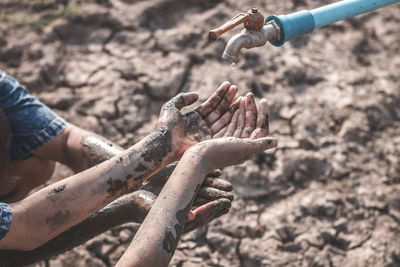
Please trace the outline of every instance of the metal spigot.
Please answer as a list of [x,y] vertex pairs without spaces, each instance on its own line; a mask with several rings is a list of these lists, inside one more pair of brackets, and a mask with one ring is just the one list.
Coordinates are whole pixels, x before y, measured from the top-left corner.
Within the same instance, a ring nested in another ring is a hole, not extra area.
[[220,27],[210,31],[209,34],[209,39],[215,40],[224,33],[243,23],[245,28],[241,33],[234,35],[228,42],[226,46],[222,57],[227,60],[231,61],[233,63],[237,63],[239,60],[239,55],[240,49],[244,47],[248,49],[265,45],[267,41],[276,41],[280,39],[280,27],[275,21],[271,21],[264,25],[264,16],[255,7],[244,13],[240,13]]

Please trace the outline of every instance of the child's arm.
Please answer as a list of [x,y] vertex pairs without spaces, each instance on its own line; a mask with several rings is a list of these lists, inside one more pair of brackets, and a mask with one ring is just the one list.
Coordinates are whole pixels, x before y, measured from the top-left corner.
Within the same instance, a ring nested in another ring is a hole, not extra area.
[[[277,143],[276,139],[264,137],[269,133],[268,114],[268,105],[266,100],[261,100],[258,114],[254,113],[252,96],[250,95],[246,100],[246,113],[242,109],[237,112],[235,117],[243,117],[232,120],[222,132],[241,132],[237,135],[243,139],[233,137],[219,138],[202,142],[187,150],[176,168],[170,177],[130,245],[117,264],[117,266],[167,266],[175,250],[181,235],[184,223],[194,215],[190,209],[202,183],[206,173],[215,168],[221,168],[232,165],[240,164],[254,155],[270,148],[276,147]],[[201,207],[195,211],[201,213]],[[249,130],[244,131],[240,128]]]
[[254,155],[268,149],[275,147],[277,144],[276,140],[271,138],[250,139],[248,138],[242,139],[230,137],[205,141],[196,145],[185,152],[177,167],[167,182],[153,206],[130,245],[119,261],[116,266],[133,266],[137,267],[142,266],[167,266],[175,250],[182,233],[183,227],[187,218],[194,199],[204,179],[204,175],[214,168],[221,168],[226,166],[239,164],[250,158]]
[[[180,109],[195,102],[199,96],[195,93],[181,94],[173,98],[163,106],[155,131],[126,151],[101,164],[45,188],[23,200],[11,205],[13,217],[12,223],[8,233],[0,244],[0,249],[11,249],[30,250],[44,243],[89,216],[108,203],[139,185],[146,179],[165,166],[179,159],[185,150],[198,141],[212,137],[207,131],[210,127],[210,123],[218,123],[219,119],[226,113],[231,114],[230,105],[236,92],[237,88],[225,82],[209,100],[215,100],[208,103],[207,101],[193,113],[184,115],[180,113]],[[43,155],[49,151],[42,151]],[[199,125],[202,121],[205,125]]]

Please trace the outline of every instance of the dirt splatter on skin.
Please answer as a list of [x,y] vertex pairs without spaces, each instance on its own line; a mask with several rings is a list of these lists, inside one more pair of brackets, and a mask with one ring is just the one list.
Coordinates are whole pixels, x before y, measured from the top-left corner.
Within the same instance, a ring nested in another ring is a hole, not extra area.
[[124,151],[123,148],[115,144],[110,143],[109,141],[97,136],[89,135],[82,138],[81,142],[82,148],[82,153],[87,163],[88,167],[95,166],[107,160]]
[[150,138],[146,143],[146,147],[147,147],[146,151],[142,153],[141,157],[148,162],[153,162],[158,165],[161,163],[168,154],[168,153],[172,151],[172,138],[170,130],[166,126],[162,126],[153,133]]
[[[1,68],[15,77],[40,99],[58,111],[70,121],[85,129],[91,130],[128,147],[152,131],[163,102],[182,91],[197,91],[202,99],[207,96],[225,79],[239,86],[239,96],[251,90],[258,98],[267,98],[269,103],[271,136],[280,140],[279,150],[257,156],[257,162],[249,161],[240,167],[225,168],[224,174],[235,187],[235,208],[229,214],[210,224],[195,238],[181,241],[182,247],[195,245],[197,249],[183,249],[183,253],[175,253],[169,266],[199,265],[197,259],[206,267],[215,266],[216,262],[222,267],[257,266],[400,266],[399,235],[399,209],[391,207],[390,198],[398,198],[400,190],[400,148],[399,143],[400,129],[399,58],[400,44],[398,4],[340,23],[336,23],[295,39],[272,51],[271,45],[241,51],[240,61],[235,70],[221,59],[223,49],[230,36],[240,32],[240,26],[218,42],[209,42],[203,33],[224,23],[240,11],[250,9],[243,1],[177,0],[144,1],[81,1],[77,7],[82,13],[77,19],[63,18],[47,25],[44,32],[15,21],[22,16],[47,17],[49,12],[59,12],[67,2],[67,8],[74,7],[76,1],[51,1],[51,8],[39,9],[39,1],[7,0],[0,10],[6,10],[0,40]],[[86,244],[58,257],[54,261],[70,262],[74,266],[108,266],[114,264],[128,244],[120,241],[120,229],[133,235],[132,225],[119,227],[96,237],[95,242],[116,248],[114,252],[98,255],[99,248]],[[266,15],[276,12],[283,14],[317,7],[330,1],[255,0],[251,3]],[[294,227],[300,235],[288,244],[268,237],[278,235],[276,230],[286,226]],[[341,249],[329,238],[322,238],[333,229],[337,232],[337,237],[352,241],[346,249]],[[65,177],[63,170],[56,170],[54,177]],[[317,245],[321,249],[311,246],[303,246],[303,242]],[[68,187],[59,196],[67,194]]]
[[142,172],[148,169],[144,164],[139,163],[139,164],[135,169],[136,172]]
[[117,179],[109,178],[107,181],[108,188],[107,191],[111,196],[115,196],[125,192],[128,190],[128,183],[125,181],[120,180],[122,179]]
[[176,216],[177,223],[174,226],[176,237],[174,235],[170,230],[167,230],[164,236],[163,243],[163,247],[167,253],[172,254],[173,254],[177,246],[181,236],[183,229],[184,224],[186,220],[188,214],[191,208],[193,202],[196,197],[198,192],[201,185],[202,184],[199,184],[194,191],[194,194],[192,200],[188,202],[186,206],[182,209],[177,211]]
[[57,212],[51,217],[46,218],[46,223],[48,224],[51,231],[52,232],[56,230],[57,228],[61,226],[70,218],[71,214],[69,210],[61,210]]
[[[205,129],[199,125],[199,121],[201,117],[199,113],[197,111],[193,111],[186,114],[186,122],[184,134],[187,136],[191,136],[196,140],[199,142],[206,136],[210,133]],[[206,124],[205,127],[207,127]]]
[[52,189],[48,194],[47,199],[53,201],[57,199],[57,194],[61,192],[66,188],[66,184],[65,184],[63,185],[62,185]]

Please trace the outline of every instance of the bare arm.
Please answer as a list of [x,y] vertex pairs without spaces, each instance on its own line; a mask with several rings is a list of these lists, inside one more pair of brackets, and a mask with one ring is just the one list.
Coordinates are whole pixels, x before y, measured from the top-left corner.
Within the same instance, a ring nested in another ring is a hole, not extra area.
[[31,249],[40,245],[81,221],[105,205],[136,186],[171,161],[171,148],[167,145],[170,141],[170,137],[166,128],[160,128],[132,147],[118,156],[90,169],[63,180],[43,189],[23,200],[11,205],[14,219],[8,234],[0,245],[0,249]]
[[128,248],[119,261],[116,266],[133,266],[137,267],[142,266],[167,266],[176,248],[183,230],[183,227],[195,197],[203,181],[204,174],[217,167],[223,167],[231,165],[239,164],[250,158],[255,154],[274,147],[277,145],[276,140],[269,138],[251,139],[247,138],[243,139],[235,138],[230,137],[205,141],[189,149],[183,156],[177,167],[170,178],[167,182]]
[[195,198],[203,181],[203,174],[214,168],[221,168],[242,163],[257,153],[277,146],[277,141],[272,138],[264,138],[268,133],[268,105],[266,99],[260,100],[260,108],[257,116],[253,95],[248,95],[238,102],[248,108],[236,111],[243,114],[243,124],[234,119],[226,126],[224,132],[228,129],[233,129],[232,133],[237,131],[242,139],[232,137],[209,140],[200,143],[187,150],[158,197],[153,206],[130,245],[117,264],[117,266],[167,266],[175,250],[180,238],[185,221]]
[[[163,106],[159,121],[154,132],[136,145],[119,155],[95,167],[59,182],[42,190],[19,202],[12,205],[14,219],[9,232],[6,237],[0,245],[0,249],[21,249],[25,250],[34,248],[54,237],[87,217],[106,204],[139,185],[147,178],[161,168],[178,159],[185,150],[199,139],[204,139],[212,137],[206,132],[210,123],[218,123],[218,119],[226,113],[231,114],[230,104],[237,89],[228,83],[224,83],[217,91],[215,95],[210,98],[215,100],[200,106],[194,113],[184,115],[179,112],[181,108],[194,102],[197,98],[197,94],[193,93],[181,94],[171,100]],[[48,151],[37,151],[45,158]],[[203,125],[199,124],[210,118],[214,118]]]
[[[15,251],[6,250],[0,251],[0,266],[22,266],[46,259],[73,248],[115,226],[130,222],[134,222],[141,223],[144,219],[151,208],[162,187],[168,179],[171,173],[175,169],[175,164],[170,164],[161,171],[152,176],[145,185],[141,189],[125,195],[119,198],[102,209],[92,216],[88,218],[59,235],[45,244],[31,251]],[[184,232],[191,231],[209,222],[213,219],[228,212],[231,204],[226,195],[232,188],[230,184],[224,180],[211,177],[207,177],[201,188],[203,192],[195,201],[195,205],[203,199],[207,199],[209,202],[194,210],[193,220],[185,224]],[[213,172],[213,175],[218,175],[218,172]],[[208,194],[207,190],[214,190]],[[219,191],[222,193],[215,193]]]

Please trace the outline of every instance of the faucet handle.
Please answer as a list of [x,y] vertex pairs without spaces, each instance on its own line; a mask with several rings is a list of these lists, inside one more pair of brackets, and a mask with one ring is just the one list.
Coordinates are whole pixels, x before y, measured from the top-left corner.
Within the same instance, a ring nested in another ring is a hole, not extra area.
[[215,40],[224,33],[232,29],[242,23],[244,23],[244,25],[247,29],[254,30],[259,30],[263,27],[264,23],[264,17],[261,12],[259,12],[257,8],[254,7],[245,13],[241,13],[237,15],[227,22],[221,26],[217,28],[210,31],[209,32],[209,39],[211,40]]

